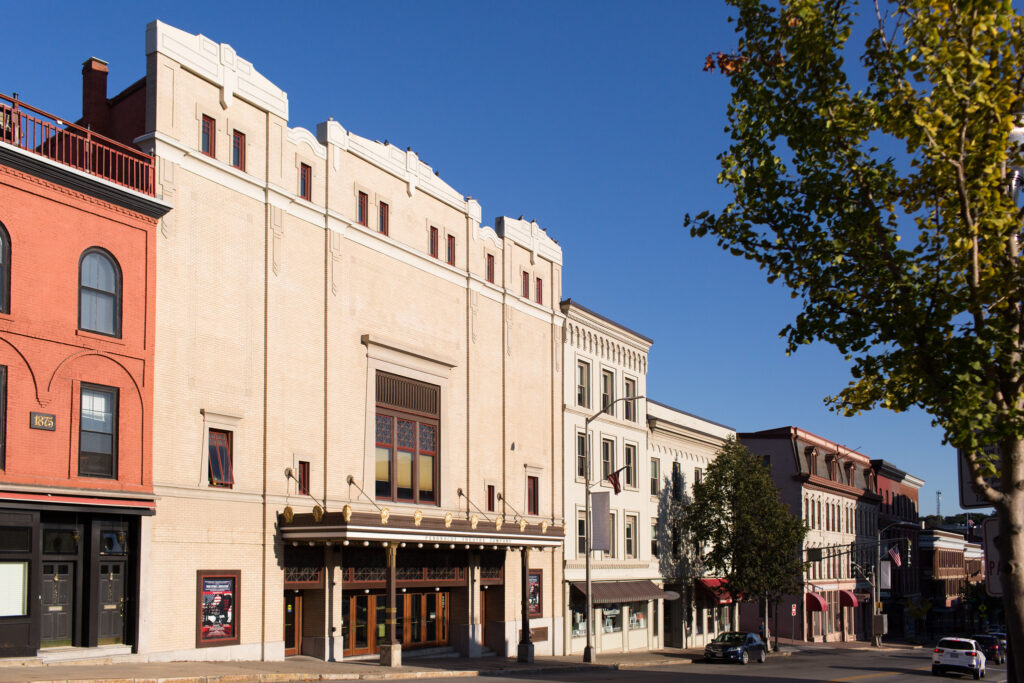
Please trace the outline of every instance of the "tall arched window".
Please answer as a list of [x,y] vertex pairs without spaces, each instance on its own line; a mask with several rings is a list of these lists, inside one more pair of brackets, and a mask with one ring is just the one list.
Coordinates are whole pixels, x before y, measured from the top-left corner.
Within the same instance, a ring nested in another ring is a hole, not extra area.
[[117,262],[107,251],[94,247],[85,251],[80,261],[79,316],[79,329],[120,338],[121,334],[121,274]]
[[4,225],[0,222],[0,313],[9,314],[10,310],[11,259],[11,244],[10,237]]

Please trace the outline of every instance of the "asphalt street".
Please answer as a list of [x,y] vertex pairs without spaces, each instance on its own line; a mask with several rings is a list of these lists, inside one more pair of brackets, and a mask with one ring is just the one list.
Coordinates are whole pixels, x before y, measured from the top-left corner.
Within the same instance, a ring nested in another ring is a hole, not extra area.
[[[746,683],[757,681],[807,681],[835,683],[861,681],[872,683],[906,683],[910,681],[973,680],[969,677],[950,676],[939,678],[930,673],[930,649],[873,651],[836,649],[796,653],[788,657],[770,657],[765,664],[752,663],[745,665],[718,663],[693,663],[612,671],[575,672],[558,675],[495,677],[488,676],[485,680],[532,681],[629,681],[633,683],[665,683],[723,681]],[[1006,683],[1005,666],[989,665],[985,681],[992,683]]]

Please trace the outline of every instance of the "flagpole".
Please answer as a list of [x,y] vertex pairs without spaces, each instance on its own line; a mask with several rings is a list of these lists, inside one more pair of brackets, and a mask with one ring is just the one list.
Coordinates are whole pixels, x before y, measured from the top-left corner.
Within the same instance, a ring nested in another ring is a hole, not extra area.
[[595,655],[593,645],[593,605],[591,564],[593,528],[591,510],[591,488],[601,482],[603,477],[592,482],[591,441],[589,427],[591,422],[607,412],[614,404],[623,401],[634,401],[645,398],[642,396],[626,396],[609,402],[603,406],[599,412],[585,419],[586,467],[585,502],[585,511],[586,527],[585,540],[586,610],[586,642],[583,658],[583,662],[590,663],[595,662]]

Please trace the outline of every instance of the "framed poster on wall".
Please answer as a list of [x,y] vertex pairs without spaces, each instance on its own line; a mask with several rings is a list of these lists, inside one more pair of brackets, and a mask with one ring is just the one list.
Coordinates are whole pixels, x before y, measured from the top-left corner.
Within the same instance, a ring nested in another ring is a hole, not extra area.
[[239,612],[240,570],[213,571],[197,570],[197,618],[196,647],[204,647],[239,644]]
[[541,600],[542,592],[542,570],[529,570],[528,574],[527,589],[528,613],[530,617],[542,617],[542,604]]

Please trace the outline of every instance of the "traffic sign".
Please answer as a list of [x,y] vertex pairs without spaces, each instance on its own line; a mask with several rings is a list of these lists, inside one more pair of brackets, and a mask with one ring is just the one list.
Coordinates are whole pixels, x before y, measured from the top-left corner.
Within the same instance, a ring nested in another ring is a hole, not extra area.
[[[993,507],[994,505],[974,490],[966,456],[962,450],[958,450],[957,456],[958,464],[960,504],[961,508],[968,509]],[[998,476],[984,478],[987,484],[998,491],[1000,487],[1000,480]],[[994,447],[989,446],[982,449],[986,454],[993,455],[997,453]]]
[[792,604],[791,607],[791,616],[796,616],[796,604]]
[[999,533],[999,519],[994,517],[983,520],[982,529],[984,541],[984,554],[986,590],[989,596],[996,597],[1003,597],[1003,591],[999,571],[1001,564],[1000,555],[998,547]]

